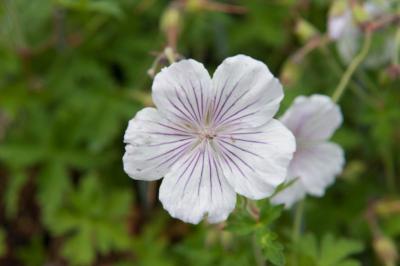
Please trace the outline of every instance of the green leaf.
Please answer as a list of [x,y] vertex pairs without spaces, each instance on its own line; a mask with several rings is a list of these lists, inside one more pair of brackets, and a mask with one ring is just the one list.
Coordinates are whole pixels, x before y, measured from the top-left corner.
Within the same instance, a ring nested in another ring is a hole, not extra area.
[[259,205],[261,205],[260,208],[260,223],[262,223],[266,225],[269,225],[278,219],[281,215],[284,208],[284,206],[282,205],[273,205],[268,201],[270,200],[262,200]]
[[90,265],[93,261],[95,259],[96,253],[92,246],[92,238],[91,231],[89,227],[84,227],[79,230],[79,232],[70,237],[65,243],[62,249],[62,255],[67,258],[74,265]]
[[284,250],[283,246],[278,240],[278,238],[276,234],[269,230],[265,232],[260,234],[259,238],[260,246],[262,247],[263,253],[266,259],[273,264],[278,266],[285,265],[285,257],[283,251]]
[[[62,253],[65,258],[74,265],[87,265],[91,264],[98,253],[103,254],[107,254],[113,251],[123,251],[128,249],[130,245],[130,239],[124,221],[127,217],[130,208],[131,200],[131,194],[129,190],[106,187],[102,185],[99,178],[96,175],[92,174],[82,178],[76,190],[71,192],[62,207],[58,208],[49,220],[49,224],[52,231],[55,235],[65,236],[65,241]],[[108,198],[107,195],[114,195]]]
[[25,184],[28,177],[26,173],[22,170],[20,169],[16,169],[18,170],[11,170],[10,174],[8,178],[8,181],[4,195],[4,201],[6,214],[8,218],[14,218],[18,211],[18,206],[19,198],[21,190]]
[[359,252],[363,250],[363,245],[358,241],[348,239],[340,238],[336,238],[330,234],[324,236],[321,242],[319,247],[316,239],[314,235],[308,234],[301,238],[297,246],[299,251],[304,259],[311,260],[315,266],[357,266],[361,264],[355,260],[349,257],[354,254]]
[[52,162],[45,166],[43,170],[40,173],[37,180],[38,182],[38,195],[37,193],[38,200],[42,208],[42,216],[45,223],[48,224],[54,214],[62,205],[65,194],[71,187],[70,181],[69,177],[66,172],[65,166],[60,163],[56,162]]
[[363,248],[362,244],[357,241],[346,239],[335,239],[332,235],[328,234],[329,235],[325,235],[321,242],[319,262],[323,265],[330,266],[343,266],[343,263],[349,263],[348,257],[353,254],[360,252]]

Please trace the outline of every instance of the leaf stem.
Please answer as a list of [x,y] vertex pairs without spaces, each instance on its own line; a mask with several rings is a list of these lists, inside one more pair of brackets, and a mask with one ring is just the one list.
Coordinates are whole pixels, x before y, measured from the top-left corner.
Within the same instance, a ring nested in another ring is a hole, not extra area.
[[354,58],[346,70],[334,92],[332,97],[333,101],[338,102],[343,94],[352,76],[358,67],[364,60],[368,53],[371,45],[372,39],[372,31],[368,30],[367,30],[365,35],[365,39],[363,45],[363,46],[359,54],[355,57]]

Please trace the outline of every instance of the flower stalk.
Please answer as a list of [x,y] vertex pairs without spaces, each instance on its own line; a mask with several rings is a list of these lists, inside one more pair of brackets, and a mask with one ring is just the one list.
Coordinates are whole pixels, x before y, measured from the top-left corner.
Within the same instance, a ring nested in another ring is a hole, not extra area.
[[365,36],[365,38],[363,46],[360,52],[352,61],[342,77],[340,81],[333,94],[332,98],[334,102],[338,102],[343,94],[345,90],[348,86],[347,86],[352,76],[361,63],[362,63],[368,54],[372,41],[372,31],[368,30],[367,29]]

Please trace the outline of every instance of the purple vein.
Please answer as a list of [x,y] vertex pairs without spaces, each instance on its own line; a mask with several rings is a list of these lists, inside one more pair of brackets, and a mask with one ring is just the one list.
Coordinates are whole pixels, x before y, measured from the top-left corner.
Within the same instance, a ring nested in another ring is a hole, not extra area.
[[177,128],[172,126],[166,125],[162,123],[158,122],[152,122],[166,128],[176,131],[181,132],[187,134],[193,134],[190,132],[186,131],[182,129]]
[[[235,84],[232,88],[231,90],[226,97],[225,100],[217,112],[214,118],[214,122],[215,122],[219,121],[217,120],[222,110],[224,109],[225,105],[228,101],[237,87],[244,77],[243,75]],[[245,94],[250,90],[247,90],[239,97],[238,98],[235,102],[236,102]]]
[[265,142],[252,140],[237,138],[232,136],[228,136],[220,135],[217,137],[220,139],[230,139],[234,141],[239,141],[252,143],[261,144],[269,144],[271,143]]
[[204,97],[203,94],[203,87],[201,81],[199,80],[200,87],[201,97],[201,112],[203,117],[204,115],[205,109],[203,97]]
[[[199,197],[200,189],[201,185],[203,176],[204,168],[205,152],[206,146],[202,152],[202,165],[201,169],[200,178],[198,186],[198,190],[197,193]],[[207,144],[206,145],[207,147]]]
[[183,162],[179,168],[180,169],[182,167],[190,160],[190,161],[187,166],[177,179],[174,186],[175,187],[182,177],[186,172],[189,169],[190,165],[194,162],[196,155],[197,157],[198,152],[196,153],[194,153],[190,156]]
[[223,142],[237,149],[242,151],[253,155],[260,158],[264,158],[258,154],[257,154],[246,149],[242,148],[238,146],[228,142],[221,139],[218,140]]
[[[251,170],[254,172],[255,172],[254,168],[253,168],[241,158],[238,156],[233,152],[223,145],[220,145],[224,150],[228,152],[233,156],[236,158],[245,165]],[[229,155],[225,153],[228,157],[229,159],[230,157]]]
[[186,189],[186,188],[188,184],[188,183],[192,177],[194,171],[197,166],[198,162],[199,162],[199,158],[201,154],[201,153],[199,150],[197,158],[195,160],[191,171],[189,176],[188,177],[186,181],[182,192],[182,196],[181,196],[182,198],[185,193]]
[[189,145],[192,142],[190,141],[186,143],[185,143],[174,148],[170,150],[158,155],[151,158],[145,160],[153,160],[165,155],[170,154],[170,153],[178,150],[185,146]]
[[[224,158],[226,157],[238,170],[242,175],[245,178],[247,178],[243,172],[233,159],[225,152],[222,149],[221,152],[222,157],[224,160],[228,165],[231,170],[232,174],[233,172],[233,171],[231,167],[230,168],[230,163],[228,163],[228,161]],[[226,149],[223,144],[222,146],[220,143],[216,142],[220,148]]]
[[187,118],[185,119],[184,119],[181,117],[175,114],[177,116],[184,120],[188,121],[189,122],[193,120],[194,119],[190,117],[177,106],[167,97],[167,99],[172,106]]
[[177,150],[176,152],[169,155],[167,156],[170,156],[156,166],[156,168],[159,167],[164,164],[169,162],[173,159],[175,159],[174,161],[169,164],[169,168],[170,167],[174,164],[191,148],[189,144],[188,146],[181,148],[181,150],[179,151]]
[[217,95],[214,96],[214,103],[213,110],[213,114],[215,114],[215,113],[219,107],[220,102],[222,98],[222,96],[225,90],[228,80],[229,79],[225,79],[225,82],[221,90],[221,92],[218,99],[218,102],[216,102]]
[[193,106],[192,102],[189,97],[187,92],[184,88],[179,85],[184,94],[185,97],[187,102],[190,106],[192,111],[195,116],[197,121],[200,122],[200,118],[196,116],[198,115],[197,114],[194,107]]
[[158,135],[173,136],[187,137],[191,137],[194,135],[184,134],[173,133],[159,132],[149,131],[145,131],[143,132],[139,132],[141,133],[145,133]]
[[145,146],[152,147],[160,146],[164,145],[176,143],[183,141],[189,140],[190,138],[190,140],[194,138],[191,137],[187,137],[189,138],[185,138],[171,141],[158,143],[156,144],[150,144]]
[[[175,93],[178,100],[184,108],[190,115],[192,117],[191,119],[197,122],[198,125],[199,120],[198,122],[197,118],[194,113],[193,113],[188,109],[190,108],[186,106],[183,101],[179,95],[178,91],[176,90],[175,89]],[[191,110],[194,111],[192,106]],[[190,102],[189,103],[191,106]]]
[[219,174],[218,167],[219,166],[220,169],[222,169],[221,165],[218,165],[216,161],[215,157],[213,155],[213,164],[217,175],[218,181],[220,188],[222,194],[223,192],[223,190]]
[[193,93],[195,97],[195,101],[198,113],[199,119],[199,121],[202,121],[202,115],[200,109],[200,105],[198,100],[196,90],[195,92],[195,87],[192,82],[193,81],[189,80]]
[[259,99],[256,99],[256,100],[252,102],[244,107],[240,109],[231,115],[225,118],[218,123],[222,124],[227,120],[228,120],[233,117],[247,109],[252,105],[253,105],[259,101]]
[[[251,90],[247,90],[238,97],[237,98],[224,112],[219,115],[221,116],[217,115],[215,121],[217,124],[232,108],[236,105],[238,101],[242,99],[243,96],[244,98],[244,95],[248,93]],[[222,107],[221,110],[223,109]]]
[[208,164],[209,166],[209,174],[210,190],[210,197],[212,203],[213,200],[213,196],[212,198],[213,193],[213,189],[212,176],[212,168],[211,164],[210,151],[209,153],[207,149]]

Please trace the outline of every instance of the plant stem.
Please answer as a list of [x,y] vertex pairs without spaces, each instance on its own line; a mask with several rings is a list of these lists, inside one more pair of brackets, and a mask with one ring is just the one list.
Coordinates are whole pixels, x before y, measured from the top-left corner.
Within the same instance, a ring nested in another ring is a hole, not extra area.
[[292,236],[292,243],[294,247],[294,248],[292,256],[292,264],[293,266],[297,266],[298,265],[297,256],[297,246],[301,233],[302,224],[304,209],[305,199],[302,200],[298,202],[295,210],[293,227]]
[[[350,80],[349,83],[350,88],[360,99],[364,101],[371,106],[374,107],[376,106],[376,102],[374,98],[373,98],[357,83],[353,80]],[[338,77],[342,76],[344,71],[343,71],[342,67],[335,59],[332,55],[329,50],[324,47],[321,50],[324,55],[328,59],[327,61],[330,67],[335,73]]]
[[371,45],[372,39],[372,32],[370,31],[366,31],[365,38],[362,49],[361,50],[359,54],[355,57],[354,58],[346,70],[332,96],[333,101],[338,102],[340,98],[343,94],[352,76],[358,67],[364,60],[368,53]]
[[262,252],[258,243],[257,238],[255,234],[253,234],[252,239],[253,249],[256,262],[256,265],[259,266],[266,266],[266,262],[263,257],[262,254]]

